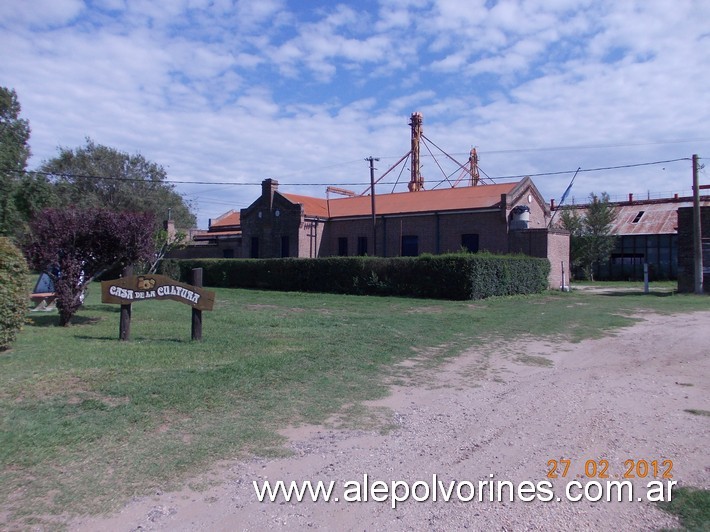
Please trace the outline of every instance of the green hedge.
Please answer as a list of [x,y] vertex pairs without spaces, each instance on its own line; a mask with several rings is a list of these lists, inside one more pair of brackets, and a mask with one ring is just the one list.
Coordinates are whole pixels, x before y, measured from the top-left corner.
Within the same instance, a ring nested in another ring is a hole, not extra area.
[[26,314],[29,309],[29,292],[27,284],[28,269],[24,256],[18,248],[6,237],[0,237],[0,351],[7,349],[15,338],[17,333],[22,327],[25,322]]
[[496,256],[488,254],[461,254],[390,258],[368,257],[332,257],[313,259],[192,259],[163,261],[162,272],[190,283],[191,269],[203,267],[203,282],[206,287],[250,288],[285,291],[324,292],[366,295],[392,295],[455,300],[481,299],[489,296],[538,293],[547,289],[550,264],[547,259],[516,255]]

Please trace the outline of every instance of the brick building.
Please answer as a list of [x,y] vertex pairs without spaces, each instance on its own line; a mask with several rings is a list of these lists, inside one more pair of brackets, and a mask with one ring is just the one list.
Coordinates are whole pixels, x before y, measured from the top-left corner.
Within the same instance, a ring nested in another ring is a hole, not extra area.
[[[270,179],[263,180],[261,194],[250,206],[237,213],[233,210],[211,223],[208,231],[194,236],[192,245],[180,252],[182,256],[236,257],[251,258],[347,256],[362,255],[391,257],[454,252],[464,249],[471,252],[486,251],[499,254],[519,253],[548,258],[551,263],[550,287],[557,288],[568,283],[561,272],[569,272],[569,235],[566,231],[549,229],[550,209],[531,180],[527,178],[513,184],[484,184],[479,175],[477,152],[472,148],[468,163],[458,166],[467,176],[469,186],[456,186],[463,178],[451,183],[451,188],[426,190],[420,170],[420,142],[428,141],[423,132],[421,112],[411,114],[411,150],[400,162],[410,157],[410,180],[407,192],[361,195],[337,189],[338,193],[348,193],[349,197],[321,198],[281,192],[277,181]],[[377,183],[372,175],[372,188]]]
[[[693,198],[676,196],[657,199],[637,199],[630,193],[627,201],[611,202],[616,211],[616,218],[611,228],[611,234],[615,236],[614,248],[608,261],[596,265],[594,275],[596,280],[644,280],[644,263],[648,264],[650,281],[680,278],[679,211],[692,206]],[[582,217],[586,216],[587,204],[580,204],[562,208],[573,209]],[[701,205],[710,206],[710,196],[701,196]],[[556,216],[556,224],[560,223],[560,216]]]
[[169,257],[179,259],[204,258],[238,258],[242,256],[242,239],[240,217],[240,212],[231,210],[214,220],[210,220],[208,230],[190,230],[188,237],[188,246],[171,252]]
[[567,231],[547,230],[550,214],[548,206],[531,180],[527,178],[515,183],[473,186],[375,195],[375,212],[373,225],[372,195],[326,199],[280,192],[277,180],[267,179],[262,182],[262,194],[248,207],[241,210],[242,258],[350,256],[354,255],[399,256],[415,256],[424,253],[438,254],[466,249],[472,252],[485,251],[496,253],[522,253],[550,259],[552,267],[549,286],[559,288],[562,283],[562,266],[568,272],[569,238]]
[[[695,288],[695,267],[694,254],[693,207],[683,207],[678,209],[678,292],[693,292]],[[702,206],[700,211],[701,221],[701,235],[703,262],[703,288],[705,293],[710,293],[710,206]]]

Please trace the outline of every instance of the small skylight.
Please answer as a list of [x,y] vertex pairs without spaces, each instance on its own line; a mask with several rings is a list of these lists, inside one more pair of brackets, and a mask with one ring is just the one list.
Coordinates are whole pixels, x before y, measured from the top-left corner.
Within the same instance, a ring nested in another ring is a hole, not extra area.
[[633,223],[635,224],[639,222],[643,215],[645,211],[639,211],[638,213],[632,222]]

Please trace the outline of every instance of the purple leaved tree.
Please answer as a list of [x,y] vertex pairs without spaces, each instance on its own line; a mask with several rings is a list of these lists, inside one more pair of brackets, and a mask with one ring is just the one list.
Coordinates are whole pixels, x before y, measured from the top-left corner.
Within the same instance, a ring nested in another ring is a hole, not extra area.
[[154,218],[151,213],[118,212],[102,209],[77,210],[73,209],[45,209],[30,223],[31,235],[25,247],[26,256],[32,268],[48,273],[54,282],[61,327],[69,325],[73,316],[81,305],[88,284],[107,270],[132,264],[141,260],[149,260],[155,252],[153,238]]

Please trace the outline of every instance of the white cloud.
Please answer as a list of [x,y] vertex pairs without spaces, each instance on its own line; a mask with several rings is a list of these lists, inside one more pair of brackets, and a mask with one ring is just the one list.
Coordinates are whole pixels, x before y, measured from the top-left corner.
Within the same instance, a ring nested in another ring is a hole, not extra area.
[[[710,150],[707,127],[710,116],[701,75],[710,65],[710,40],[706,27],[710,6],[701,1],[647,1],[547,0],[503,1],[488,9],[484,1],[462,3],[457,0],[386,0],[369,13],[353,1],[307,10],[301,3],[281,1],[186,0],[168,3],[109,0],[93,2],[91,10],[69,1],[36,4],[45,10],[0,9],[0,47],[8,52],[0,63],[0,84],[15,88],[32,129],[33,164],[56,154],[56,146],[78,147],[86,136],[129,152],[139,151],[167,168],[171,179],[259,183],[265,177],[280,178],[283,190],[291,190],[289,183],[368,181],[367,156],[382,157],[378,167],[383,171],[409,149],[409,114],[424,111],[425,133],[439,145],[465,158],[471,146],[478,146],[483,170],[493,175],[542,172],[674,158]],[[592,191],[685,191],[689,164],[667,168],[580,175],[574,193],[580,199]],[[201,224],[234,206],[249,204],[259,188],[179,186],[199,202]],[[545,197],[558,196],[572,176],[535,178]],[[298,187],[294,192],[322,194],[323,187]],[[434,165],[429,161],[425,175],[435,179]],[[581,149],[550,150],[573,145]]]
[[127,0],[94,0],[93,4],[103,10],[114,11],[121,11],[125,9],[127,4]]
[[[260,0],[257,2],[250,0],[239,0],[237,3],[237,17],[241,26],[249,27],[271,21],[281,12],[286,9],[286,5],[284,1],[280,0]],[[229,12],[229,1],[225,7],[225,12]]]
[[9,27],[19,25],[26,25],[38,29],[62,25],[74,20],[84,9],[84,3],[80,0],[28,0],[20,2],[8,1],[0,5],[0,26]]

